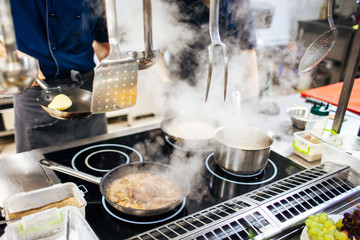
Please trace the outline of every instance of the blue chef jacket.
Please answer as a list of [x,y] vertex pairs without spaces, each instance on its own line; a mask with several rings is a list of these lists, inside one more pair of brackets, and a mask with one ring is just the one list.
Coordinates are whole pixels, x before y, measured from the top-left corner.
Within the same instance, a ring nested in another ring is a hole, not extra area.
[[92,46],[92,41],[107,42],[108,40],[106,22],[104,18],[104,6],[101,1],[94,0],[10,0],[14,23],[15,31],[18,49],[23,52],[39,60],[40,68],[47,79],[69,77],[70,70],[76,70],[80,72],[84,72],[92,70],[95,66],[93,58],[94,54]]

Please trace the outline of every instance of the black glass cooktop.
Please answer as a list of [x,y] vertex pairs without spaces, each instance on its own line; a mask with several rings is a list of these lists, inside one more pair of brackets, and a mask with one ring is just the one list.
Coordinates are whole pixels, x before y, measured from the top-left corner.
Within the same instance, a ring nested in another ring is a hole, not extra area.
[[264,169],[257,173],[250,175],[242,175],[238,176],[223,170],[214,162],[212,151],[192,151],[177,147],[166,140],[160,128],[117,138],[45,154],[45,158],[97,176],[102,176],[109,170],[120,164],[136,161],[154,161],[169,164],[179,168],[186,166],[185,175],[190,175],[191,189],[184,202],[176,208],[167,213],[152,217],[135,217],[121,213],[107,204],[102,197],[98,185],[63,174],[55,172],[62,182],[75,182],[82,190],[86,189],[85,198],[87,202],[86,211],[86,218],[92,228],[100,239],[124,239],[130,237],[193,213],[212,206],[216,204],[248,192],[303,170],[304,168],[274,152],[271,152],[268,163]]

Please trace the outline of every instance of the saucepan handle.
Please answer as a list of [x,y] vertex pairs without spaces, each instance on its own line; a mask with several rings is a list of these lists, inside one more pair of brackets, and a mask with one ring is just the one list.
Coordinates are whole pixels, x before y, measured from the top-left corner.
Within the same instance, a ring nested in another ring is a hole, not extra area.
[[95,176],[79,171],[74,169],[57,163],[46,159],[43,159],[39,161],[42,166],[49,168],[53,170],[67,174],[71,176],[79,178],[96,184],[100,185],[101,180],[102,179]]
[[44,81],[37,78],[36,81],[43,90],[45,90],[49,88],[49,84],[48,86]]

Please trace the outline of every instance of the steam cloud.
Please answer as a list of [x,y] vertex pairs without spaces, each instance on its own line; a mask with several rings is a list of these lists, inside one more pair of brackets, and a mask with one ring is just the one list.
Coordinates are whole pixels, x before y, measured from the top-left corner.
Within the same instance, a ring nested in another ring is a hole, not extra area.
[[[243,101],[241,105],[241,121],[246,124],[271,130],[274,126],[262,113],[269,110],[271,114],[278,114],[278,107],[271,102],[260,103],[259,100],[247,96],[247,80],[243,67],[248,62],[247,55],[241,54],[240,47],[227,42],[231,56],[229,60],[229,69],[227,102],[223,102],[223,63],[221,57],[214,62],[213,73],[208,102],[204,103],[208,63],[208,54],[207,49],[197,52],[200,66],[196,76],[197,81],[194,87],[185,81],[180,81],[175,76],[171,76],[170,82],[165,82],[160,87],[164,89],[164,115],[176,112],[194,112],[200,114],[206,114],[219,121],[221,125],[237,123],[236,108],[232,99],[232,93],[236,91],[240,92]],[[180,54],[194,38],[198,38],[199,33],[185,24],[177,22],[179,11],[174,5],[157,0],[152,2],[153,38],[154,49],[159,49],[165,53],[165,59],[171,68],[172,61]],[[284,56],[288,57],[286,61],[288,66],[295,67],[298,63],[298,51],[284,47],[274,48],[270,54],[263,51],[259,45],[258,59],[260,79],[260,87],[266,90],[268,82],[275,78],[278,80],[272,90],[279,95],[288,94],[294,91],[300,76],[291,69],[284,69],[281,76],[274,76],[269,73],[278,71],[279,64],[284,62]],[[122,50],[144,50],[142,1],[133,1],[119,0],[117,4],[117,10],[121,44]],[[204,167],[204,155],[196,154],[192,156],[184,156],[184,151],[175,151],[171,157],[171,162],[175,167],[184,171],[191,182],[201,186],[201,180],[198,173]],[[201,191],[193,194],[201,197]],[[142,71],[154,71],[152,68]],[[296,5],[295,9],[302,6]]]

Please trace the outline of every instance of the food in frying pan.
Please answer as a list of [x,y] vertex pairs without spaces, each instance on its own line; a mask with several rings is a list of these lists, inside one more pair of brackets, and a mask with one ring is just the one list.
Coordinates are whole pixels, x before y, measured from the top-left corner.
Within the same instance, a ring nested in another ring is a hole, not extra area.
[[116,180],[110,184],[107,190],[107,198],[113,202],[121,206],[134,209],[156,209],[169,206],[175,203],[181,199],[181,191],[177,185],[172,181],[164,177],[155,174],[147,173],[134,173]]
[[62,111],[67,109],[71,107],[72,105],[72,101],[67,95],[63,94],[59,94],[55,96],[53,100],[49,103],[48,108],[56,110],[58,110]]

